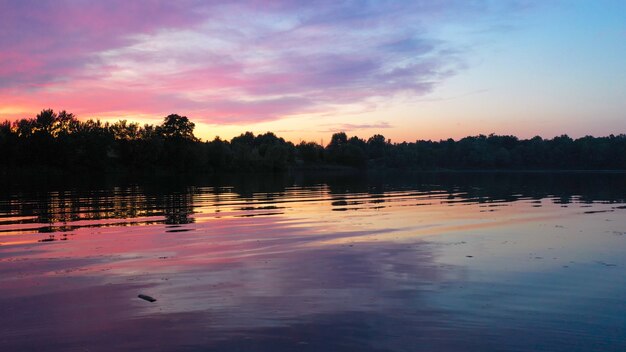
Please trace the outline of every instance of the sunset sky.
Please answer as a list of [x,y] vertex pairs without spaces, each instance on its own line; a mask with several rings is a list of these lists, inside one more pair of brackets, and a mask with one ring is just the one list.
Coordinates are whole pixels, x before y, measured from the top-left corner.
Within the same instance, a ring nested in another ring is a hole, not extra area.
[[197,124],[196,134],[206,140],[218,135],[227,139],[247,130],[257,133],[271,131],[292,141],[328,139],[333,132],[342,130],[365,138],[378,132],[395,141],[444,138],[493,133],[551,137],[565,133],[575,136],[626,133],[626,0],[508,1],[447,1],[257,1],[0,0],[0,120],[32,117],[43,108],[67,109],[82,119],[127,120],[157,124],[170,112],[187,116]]

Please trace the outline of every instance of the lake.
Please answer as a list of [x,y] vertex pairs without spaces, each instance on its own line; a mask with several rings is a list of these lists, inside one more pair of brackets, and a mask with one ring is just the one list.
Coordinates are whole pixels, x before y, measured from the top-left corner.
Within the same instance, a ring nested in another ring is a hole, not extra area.
[[[12,178],[0,184],[0,351],[554,351],[626,351],[626,173],[395,173],[352,175],[328,174],[202,176],[132,180],[91,178],[28,180]],[[139,298],[140,294],[156,298],[155,303]]]

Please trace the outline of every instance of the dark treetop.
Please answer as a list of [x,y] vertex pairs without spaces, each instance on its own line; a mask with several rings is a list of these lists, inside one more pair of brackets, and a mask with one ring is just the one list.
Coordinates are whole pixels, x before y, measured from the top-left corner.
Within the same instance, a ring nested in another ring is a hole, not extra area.
[[184,171],[282,171],[294,168],[397,168],[421,170],[604,170],[626,170],[626,135],[599,137],[586,136],[575,140],[565,135],[549,139],[538,137],[522,140],[514,136],[484,135],[468,137],[458,140],[424,141],[393,143],[378,133],[366,140],[354,136],[350,138],[343,132],[333,134],[331,141],[326,147],[310,141],[295,145],[269,132],[257,135],[247,132],[228,141],[216,138],[212,141],[201,141],[192,134],[195,126],[187,117],[174,114],[167,116],[161,125],[141,125],[122,120],[112,124],[93,120],[79,121],[73,114],[63,111],[57,113],[48,108],[35,117],[12,122],[6,121],[0,124],[0,169],[5,173],[14,170],[39,168],[66,170],[119,171],[151,171],[161,170]]

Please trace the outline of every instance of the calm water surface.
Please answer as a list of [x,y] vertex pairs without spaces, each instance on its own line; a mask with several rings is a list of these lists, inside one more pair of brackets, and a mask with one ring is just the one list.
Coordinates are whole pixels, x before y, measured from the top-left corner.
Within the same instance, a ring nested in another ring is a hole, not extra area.
[[[626,343],[626,174],[482,174],[424,174],[397,176],[236,176],[207,179],[186,178],[143,181],[99,180],[35,183],[11,179],[0,186],[0,351],[576,351],[625,351]],[[141,293],[158,299],[153,304],[138,298]]]

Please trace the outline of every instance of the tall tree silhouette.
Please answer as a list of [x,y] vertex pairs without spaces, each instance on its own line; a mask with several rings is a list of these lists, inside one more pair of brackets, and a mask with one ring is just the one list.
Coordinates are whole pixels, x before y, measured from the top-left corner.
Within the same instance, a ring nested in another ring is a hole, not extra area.
[[157,133],[166,138],[177,138],[191,140],[197,140],[193,133],[195,126],[186,116],[181,116],[177,114],[171,114],[166,117],[161,125],[157,127]]

